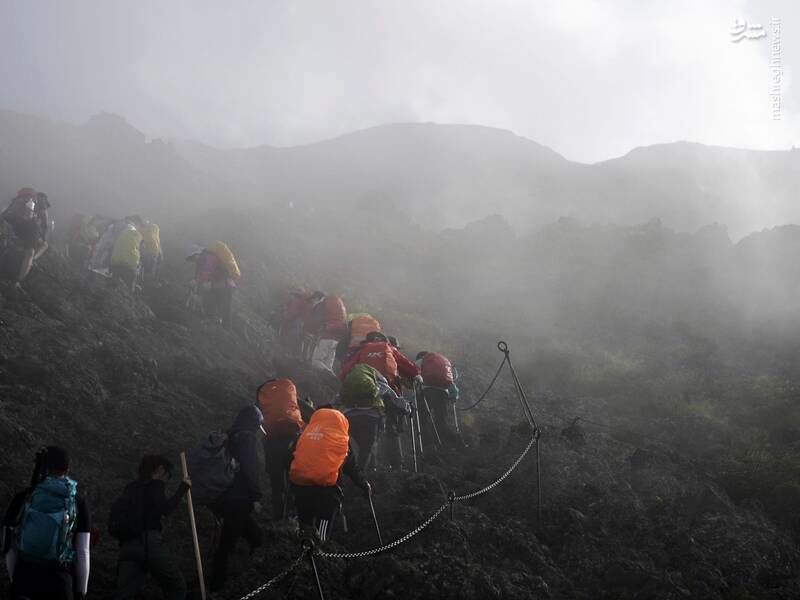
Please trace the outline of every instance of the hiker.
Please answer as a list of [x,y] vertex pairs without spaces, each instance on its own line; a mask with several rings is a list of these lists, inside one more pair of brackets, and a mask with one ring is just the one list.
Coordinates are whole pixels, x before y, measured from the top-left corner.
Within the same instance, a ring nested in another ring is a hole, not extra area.
[[342,508],[343,492],[340,484],[341,472],[346,474],[369,496],[372,488],[359,469],[349,443],[349,424],[347,418],[340,411],[330,408],[320,408],[314,412],[309,423],[294,445],[289,471],[289,476],[297,510],[301,537],[324,542],[330,537],[332,521]]
[[[405,400],[399,397],[382,374],[372,366],[360,362],[350,370],[343,383],[340,398],[344,413],[348,420],[350,428],[350,435],[355,445],[357,464],[362,473],[372,466],[374,455],[380,432],[384,429],[387,414],[400,414],[404,416],[410,414],[410,408]],[[393,460],[389,467],[400,468]]]
[[172,475],[173,465],[164,456],[148,455],[142,458],[138,468],[138,479],[126,486],[120,500],[113,505],[109,519],[109,533],[120,542],[117,572],[117,600],[133,600],[138,597],[149,573],[164,592],[164,597],[171,600],[183,600],[186,596],[186,583],[173,555],[163,542],[161,518],[173,512],[191,487],[191,481],[188,477],[183,479],[171,497],[166,497],[166,486]]
[[46,194],[36,192],[31,188],[21,188],[8,206],[2,213],[2,218],[11,225],[22,248],[19,266],[15,274],[15,285],[18,289],[31,270],[34,261],[46,251],[52,223],[49,218],[48,211],[50,204]]
[[287,493],[287,473],[286,466],[289,462],[291,445],[305,426],[298,403],[296,387],[290,379],[269,379],[257,389],[257,401],[263,415],[266,434],[263,443],[266,471],[269,477],[272,491],[272,512],[274,520],[282,520],[286,515]]
[[142,277],[144,284],[149,284],[157,279],[160,267],[163,261],[163,255],[160,240],[160,231],[158,225],[146,219],[141,219],[138,228],[142,236],[141,249],[141,261]]
[[310,320],[312,308],[311,293],[303,287],[293,288],[289,291],[289,296],[282,310],[280,317],[280,327],[279,336],[283,347],[289,355],[300,357],[303,334],[306,324]]
[[134,224],[126,219],[126,224],[116,237],[110,257],[110,272],[112,279],[122,281],[132,294],[135,290],[140,271],[141,255],[140,247],[143,237]]
[[465,445],[459,433],[454,430],[450,423],[451,418],[455,419],[454,415],[455,405],[459,397],[459,391],[455,381],[459,375],[448,358],[439,353],[422,351],[417,354],[416,361],[421,373],[422,381],[421,387],[422,395],[430,408],[442,443],[452,448],[463,448]]
[[311,364],[314,368],[327,371],[332,374],[338,346],[347,333],[347,315],[345,306],[341,297],[334,295],[326,295],[321,292],[316,292],[310,297],[313,306],[311,315],[309,328],[315,342],[311,356]]
[[3,524],[6,542],[3,547],[7,569],[11,579],[10,596],[11,600],[71,600],[77,596],[82,597],[87,593],[90,566],[90,516],[85,499],[77,494],[78,483],[69,477],[69,458],[66,451],[56,446],[49,446],[37,454],[35,468],[31,486],[15,495],[6,513]]
[[110,219],[102,230],[97,241],[92,249],[87,265],[89,270],[105,276],[110,276],[110,262],[111,256],[117,236],[129,225],[124,220],[118,219]]
[[97,216],[92,216],[76,215],[70,227],[66,249],[68,258],[73,266],[77,268],[83,269],[87,268],[88,262],[93,250],[108,222],[108,218]]
[[370,332],[381,332],[381,325],[376,319],[367,313],[356,313],[348,315],[348,336],[347,353],[348,355],[357,350],[360,345],[366,338]]
[[391,345],[386,335],[377,331],[372,331],[365,338],[350,354],[342,368],[340,377],[343,381],[349,372],[356,364],[365,363],[374,367],[385,377],[391,387],[399,394],[401,390],[401,380],[417,380],[421,381],[419,369],[416,364],[401,353],[399,349]]
[[228,433],[228,450],[239,466],[230,486],[210,507],[217,518],[222,520],[219,545],[216,551],[208,587],[213,591],[223,588],[227,576],[229,556],[234,549],[239,537],[243,537],[249,545],[251,554],[262,545],[262,533],[252,516],[254,506],[262,497],[259,484],[257,457],[257,438],[261,435],[262,413],[258,406],[250,405],[239,411],[232,427]]
[[216,241],[207,248],[194,245],[187,259],[195,263],[195,281],[201,295],[206,316],[225,327],[231,327],[233,293],[241,276],[237,262],[232,252],[224,242]]

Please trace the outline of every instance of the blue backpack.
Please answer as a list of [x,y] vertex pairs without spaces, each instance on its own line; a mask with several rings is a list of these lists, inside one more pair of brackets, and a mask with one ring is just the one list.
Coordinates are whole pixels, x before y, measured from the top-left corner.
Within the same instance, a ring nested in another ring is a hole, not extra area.
[[76,500],[77,482],[67,477],[59,478],[47,477],[35,486],[23,510],[21,519],[17,529],[16,549],[22,559],[32,562],[69,564],[74,560],[73,537],[77,514]]

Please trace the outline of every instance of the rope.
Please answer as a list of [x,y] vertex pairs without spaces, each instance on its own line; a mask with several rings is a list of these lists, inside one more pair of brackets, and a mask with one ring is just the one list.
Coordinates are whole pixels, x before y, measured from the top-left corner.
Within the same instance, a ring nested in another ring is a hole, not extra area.
[[509,360],[508,352],[506,353],[497,370],[489,385],[477,401],[472,404],[471,406],[463,408],[457,408],[457,410],[462,412],[471,410],[478,406],[487,396],[491,390],[498,378],[502,370],[505,365]]
[[297,568],[306,555],[306,550],[304,550],[289,566],[274,577],[265,583],[240,598],[240,600],[249,600],[261,594],[269,588],[284,578]]

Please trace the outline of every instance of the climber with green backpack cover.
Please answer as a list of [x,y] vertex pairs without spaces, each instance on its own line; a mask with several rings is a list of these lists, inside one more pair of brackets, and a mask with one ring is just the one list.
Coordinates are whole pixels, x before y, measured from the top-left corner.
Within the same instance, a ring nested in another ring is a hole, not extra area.
[[88,509],[84,498],[77,495],[78,482],[68,477],[69,457],[65,450],[55,446],[49,446],[38,453],[30,486],[14,496],[3,521],[4,540],[3,549],[8,573],[11,579],[10,598],[17,599],[73,600],[76,591],[81,597],[87,593],[90,562],[90,526]]
[[410,408],[405,400],[397,395],[386,379],[377,369],[365,363],[358,363],[351,368],[343,382],[339,399],[342,406],[342,411],[349,421],[350,435],[355,447],[357,466],[363,472],[372,465],[380,431],[383,429],[387,404],[395,410],[406,414],[410,413]]

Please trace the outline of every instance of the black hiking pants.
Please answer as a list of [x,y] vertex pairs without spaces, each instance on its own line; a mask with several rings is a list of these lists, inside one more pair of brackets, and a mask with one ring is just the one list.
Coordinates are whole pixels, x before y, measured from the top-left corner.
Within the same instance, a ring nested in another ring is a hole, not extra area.
[[387,407],[386,422],[382,443],[383,457],[383,461],[385,465],[393,470],[398,470],[402,468],[403,464],[403,450],[401,436],[404,430],[404,422],[405,416],[398,411]]
[[346,415],[349,422],[350,438],[353,442],[355,447],[356,459],[359,470],[364,474],[370,466],[374,466],[374,456],[382,421],[381,417],[367,413],[350,413]]
[[[452,424],[452,403],[446,390],[429,387],[423,389],[423,396],[430,408],[443,448],[458,448],[462,446],[460,436],[456,433]],[[428,420],[427,411],[423,405],[420,409],[424,418],[422,428],[427,441],[426,450],[435,448],[434,442],[435,436],[432,426]]]
[[343,495],[341,489],[338,485],[328,486],[303,486],[292,484],[292,488],[298,515],[298,520],[300,527],[301,535],[308,535],[313,529],[322,541],[329,539],[334,520],[341,508]]
[[74,589],[73,575],[69,568],[31,563],[18,559],[15,567],[13,581],[10,587],[10,600],[72,600],[78,596]]
[[262,544],[262,533],[252,516],[253,503],[247,499],[235,497],[229,497],[211,507],[212,511],[223,521],[219,544],[215,555],[210,582],[211,589],[220,589],[227,578],[229,557],[234,549],[239,538],[243,537],[248,543],[252,551]]
[[297,434],[286,434],[282,435],[271,435],[263,440],[266,473],[269,477],[271,488],[271,498],[273,519],[278,520],[283,519],[286,515],[287,508],[288,476],[287,466],[290,462],[290,447]]
[[138,598],[149,573],[162,589],[166,600],[183,600],[186,596],[187,590],[184,578],[171,552],[164,544],[160,532],[154,531],[148,531],[140,538],[128,541],[121,545],[119,557],[117,579],[117,600],[134,600]]

